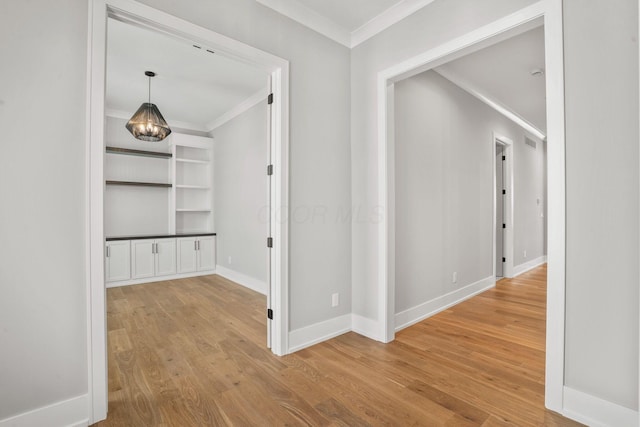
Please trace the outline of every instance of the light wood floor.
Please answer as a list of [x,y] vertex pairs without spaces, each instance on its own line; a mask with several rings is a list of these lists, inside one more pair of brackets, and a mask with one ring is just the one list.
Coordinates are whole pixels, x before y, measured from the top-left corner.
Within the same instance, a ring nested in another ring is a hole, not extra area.
[[512,280],[501,280],[495,288],[400,332],[393,343],[384,345],[350,333],[279,359],[265,348],[265,298],[217,276],[212,276],[108,289],[109,415],[99,426],[272,426],[289,425],[334,426],[513,426],[573,426],[577,424],[544,409],[544,360],[546,267],[541,267]]

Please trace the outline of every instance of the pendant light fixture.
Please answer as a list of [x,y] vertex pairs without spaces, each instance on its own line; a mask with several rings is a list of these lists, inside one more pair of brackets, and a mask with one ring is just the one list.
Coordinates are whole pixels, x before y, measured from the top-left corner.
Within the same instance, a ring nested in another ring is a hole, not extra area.
[[157,105],[151,103],[150,96],[150,92],[151,78],[155,76],[155,73],[151,71],[145,71],[145,75],[149,78],[149,99],[147,103],[143,103],[127,123],[126,127],[136,139],[152,142],[162,141],[171,133],[171,129],[156,106]]

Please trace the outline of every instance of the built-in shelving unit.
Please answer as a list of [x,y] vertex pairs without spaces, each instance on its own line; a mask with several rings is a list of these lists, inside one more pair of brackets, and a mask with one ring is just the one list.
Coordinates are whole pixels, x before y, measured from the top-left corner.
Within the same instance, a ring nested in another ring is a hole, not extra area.
[[173,194],[175,221],[175,233],[209,232],[213,231],[213,196],[212,192],[213,180],[212,166],[213,158],[213,139],[188,135],[179,135],[171,141],[174,161],[173,175],[172,179],[174,184]]

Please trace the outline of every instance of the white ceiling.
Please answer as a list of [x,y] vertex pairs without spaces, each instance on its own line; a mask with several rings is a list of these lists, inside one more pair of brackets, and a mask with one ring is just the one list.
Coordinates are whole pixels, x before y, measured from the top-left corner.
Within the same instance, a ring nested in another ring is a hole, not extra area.
[[434,1],[435,0],[255,0],[263,5],[272,9],[350,48],[357,45]]
[[535,77],[530,74],[533,69],[545,69],[544,48],[544,27],[539,27],[436,68],[435,70],[445,77],[463,88],[476,93],[516,114],[546,135],[546,114],[545,75]]
[[401,0],[297,0],[301,3],[320,14],[325,16],[343,27],[350,32],[355,30],[393,6],[401,2]]
[[109,18],[108,25],[107,75],[106,106],[108,113],[130,117],[148,97],[148,79],[144,74],[145,70],[154,71],[157,75],[151,79],[151,102],[156,104],[170,126],[181,127],[205,131],[219,118],[248,99],[260,92],[266,96],[268,74],[263,70],[230,59],[218,54],[207,52],[205,48],[197,49],[192,44],[180,39]]

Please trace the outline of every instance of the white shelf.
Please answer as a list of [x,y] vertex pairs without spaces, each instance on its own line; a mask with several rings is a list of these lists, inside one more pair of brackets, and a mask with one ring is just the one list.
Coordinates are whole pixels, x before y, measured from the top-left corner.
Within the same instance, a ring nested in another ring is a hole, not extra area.
[[202,212],[204,213],[211,212],[211,209],[193,209],[183,208],[179,208],[175,210],[177,211],[175,212]]
[[210,163],[210,161],[208,160],[200,160],[181,158],[175,158],[176,162],[189,163],[197,164],[201,164],[205,165]]
[[208,190],[211,188],[208,186],[190,185],[175,185],[176,188],[189,189]]

